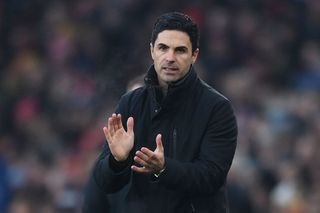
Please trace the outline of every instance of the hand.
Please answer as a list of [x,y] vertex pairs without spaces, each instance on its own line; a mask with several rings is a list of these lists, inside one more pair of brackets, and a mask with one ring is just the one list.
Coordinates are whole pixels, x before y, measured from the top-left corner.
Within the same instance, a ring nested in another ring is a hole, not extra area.
[[161,137],[161,134],[158,134],[156,138],[156,143],[157,147],[156,147],[155,151],[151,151],[150,149],[143,147],[138,151],[136,152],[136,156],[134,157],[134,161],[141,165],[142,167],[135,166],[131,166],[131,169],[136,172],[148,174],[157,174],[162,170],[163,170],[165,165],[164,150]]
[[129,154],[133,147],[134,143],[134,133],[133,129],[134,123],[134,119],[131,117],[128,118],[127,123],[127,133],[123,127],[120,114],[116,115],[117,114],[112,114],[112,115],[108,120],[107,125],[108,126],[103,128],[104,133],[109,146],[109,148],[112,154],[117,161],[124,161],[128,158]]

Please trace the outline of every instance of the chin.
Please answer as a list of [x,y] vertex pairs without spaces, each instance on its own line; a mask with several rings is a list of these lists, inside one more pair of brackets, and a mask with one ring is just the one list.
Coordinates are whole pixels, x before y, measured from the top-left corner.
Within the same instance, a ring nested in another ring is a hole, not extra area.
[[168,77],[164,78],[164,81],[168,83],[171,83],[176,81],[180,78],[174,77]]

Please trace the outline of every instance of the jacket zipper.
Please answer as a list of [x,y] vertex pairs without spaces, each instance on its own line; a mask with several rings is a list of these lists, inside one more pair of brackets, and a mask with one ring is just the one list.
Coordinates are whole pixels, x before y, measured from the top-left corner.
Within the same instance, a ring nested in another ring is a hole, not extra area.
[[197,212],[196,211],[193,203],[191,201],[190,205],[193,213]]
[[176,151],[177,137],[177,131],[175,127],[173,130],[173,158],[176,158]]

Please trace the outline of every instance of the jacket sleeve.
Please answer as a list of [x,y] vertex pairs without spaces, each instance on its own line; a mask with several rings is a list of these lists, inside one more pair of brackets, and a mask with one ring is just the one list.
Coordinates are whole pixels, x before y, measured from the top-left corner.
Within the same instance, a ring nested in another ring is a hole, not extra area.
[[[131,171],[130,166],[132,163],[132,155],[130,154],[127,161],[120,163],[115,160],[112,155],[109,149],[107,142],[103,147],[102,151],[95,163],[92,170],[91,175],[87,184],[85,194],[85,198],[89,196],[97,196],[94,194],[101,193],[107,194],[116,192],[122,189],[129,181],[131,175]],[[121,113],[122,117],[122,123],[126,129],[127,109],[127,103],[126,98],[122,97],[120,100],[115,112],[117,113]]]
[[181,162],[170,158],[166,158],[166,168],[159,178],[159,184],[165,185],[168,189],[176,190],[191,195],[207,195],[215,193],[224,184],[233,159],[236,147],[237,133],[237,128],[236,119],[229,101],[225,100],[220,102],[213,107],[209,121],[204,129],[206,129],[201,141],[197,142],[201,144],[198,157],[193,162]]
[[112,156],[109,152],[107,145],[105,143],[103,150],[98,159],[94,167],[91,175],[86,185],[84,192],[84,197],[82,207],[82,213],[93,213],[91,212],[99,213],[106,213],[111,212],[110,204],[114,205],[118,205],[109,195],[109,193],[119,191],[125,186],[128,181],[130,174],[128,174],[130,169],[127,168],[129,163],[128,161],[120,165],[116,165],[117,167],[113,169],[112,161],[115,161]]
[[91,175],[86,186],[84,190],[84,196],[82,208],[82,213],[89,213],[93,212],[98,213],[106,213],[110,212],[110,204],[107,196],[104,192],[97,184]]
[[108,146],[105,145],[103,150],[94,166],[92,175],[93,180],[98,186],[102,190],[106,193],[113,193],[118,191],[124,187],[129,181],[131,173],[130,165],[132,164],[132,155],[130,155],[126,161],[122,163],[116,162],[109,150]]

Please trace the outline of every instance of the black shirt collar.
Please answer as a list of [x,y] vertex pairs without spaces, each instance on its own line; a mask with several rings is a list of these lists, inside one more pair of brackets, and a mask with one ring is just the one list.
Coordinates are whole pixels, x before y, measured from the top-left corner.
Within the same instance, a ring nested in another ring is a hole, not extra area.
[[[191,65],[189,70],[187,74],[181,79],[178,80],[174,82],[171,82],[168,86],[168,88],[175,88],[185,85],[183,84],[188,84],[189,81],[196,78],[197,77],[192,65]],[[154,68],[154,65],[152,65],[147,72],[146,77],[145,75],[144,81],[147,86],[159,86],[159,82],[158,79],[157,74]]]
[[196,73],[192,66],[190,66],[190,70],[188,72],[183,78],[178,80],[178,81],[170,83],[168,86],[168,91],[167,96],[163,97],[159,84],[157,74],[155,70],[153,64],[149,69],[144,79],[146,86],[152,91],[154,91],[152,93],[159,104],[164,105],[175,106],[177,102],[178,103],[181,103],[186,96],[192,91],[194,83],[195,83],[198,78]]

